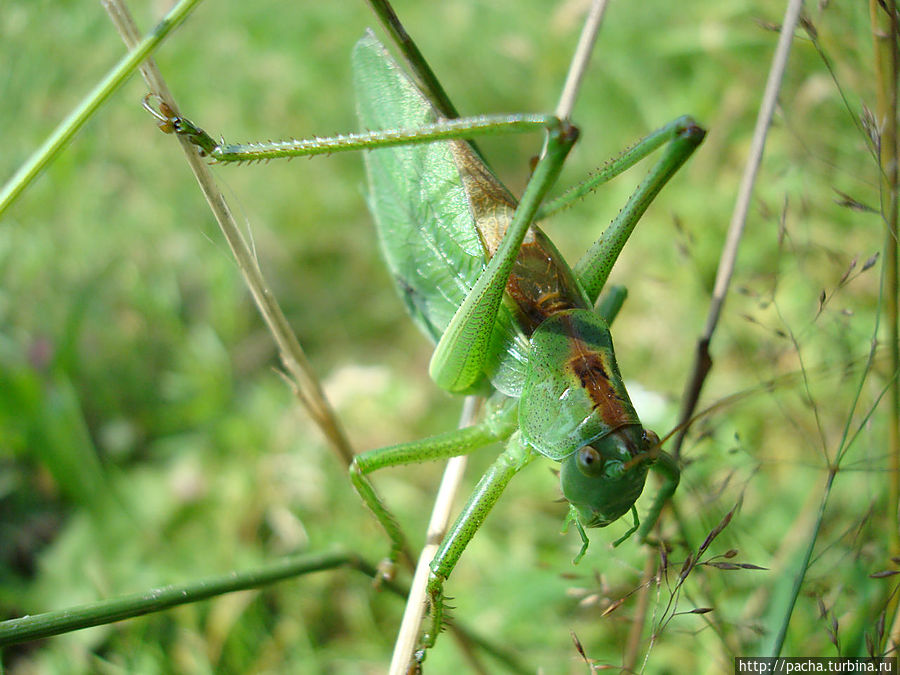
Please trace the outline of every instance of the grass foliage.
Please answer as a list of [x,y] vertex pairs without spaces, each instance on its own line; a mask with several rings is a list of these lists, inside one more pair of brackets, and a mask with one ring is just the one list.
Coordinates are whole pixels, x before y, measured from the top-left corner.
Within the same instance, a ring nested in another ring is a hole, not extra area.
[[[862,374],[859,361],[876,335],[880,264],[863,269],[884,238],[879,216],[843,201],[878,207],[878,169],[858,120],[874,99],[868,14],[864,4],[841,1],[807,8],[832,72],[804,33],[797,36],[752,206],[732,290],[712,346],[715,362],[704,401],[756,387],[757,393],[718,409],[696,424],[684,448],[685,469],[673,517],[665,518],[669,574],[640,601],[647,552],[632,541],[611,549],[626,523],[593,533],[588,556],[573,568],[578,536],[558,534],[565,512],[549,462],[537,462],[515,480],[447,584],[459,620],[545,673],[588,673],[569,636],[576,633],[589,659],[619,667],[637,616],[644,616],[635,667],[646,672],[726,672],[733,656],[762,654],[784,620],[789,622],[784,655],[867,655],[867,641],[876,644],[893,580],[868,576],[894,566],[889,557],[885,434],[879,414],[863,419],[885,382],[878,360],[853,409]],[[0,222],[0,618],[31,614],[259,564],[283,553],[348,549],[376,562],[386,551],[386,540],[280,376],[273,347],[174,142],[159,133],[140,105],[144,85],[136,77],[113,97]],[[612,275],[631,292],[614,331],[619,362],[645,423],[662,433],[672,427],[708,300],[784,6],[773,0],[613,3],[574,116],[584,134],[560,182],[570,184],[641,135],[685,112],[709,127],[708,140],[646,215]],[[460,407],[426,378],[431,347],[406,318],[380,261],[364,198],[362,161],[351,155],[215,170],[245,218],[263,268],[356,446],[363,450],[453,428]],[[7,673],[383,672],[403,606],[395,597],[373,592],[366,577],[336,571],[4,650]],[[184,112],[214,134],[236,141],[343,132],[355,127],[349,63],[350,47],[374,20],[362,4],[207,1],[161,49],[157,59]],[[461,111],[468,113],[552,110],[579,27],[581,2],[398,2],[397,10]],[[0,5],[0,128],[5,129],[0,175],[9,176],[124,49],[99,5],[15,0]],[[546,230],[574,261],[625,201],[639,169],[555,218]],[[416,542],[421,538],[440,468],[424,465],[377,474],[376,483]],[[497,172],[514,191],[522,190],[539,138],[505,138],[483,144]],[[847,427],[855,437],[836,473],[796,608],[788,618],[784,607]],[[446,634],[427,661],[429,674],[469,668]],[[133,6],[143,27],[151,26],[160,2]],[[698,559],[702,540],[733,510],[733,518]],[[472,460],[470,486],[493,457],[486,451]],[[805,373],[766,390],[759,384],[801,369]]]

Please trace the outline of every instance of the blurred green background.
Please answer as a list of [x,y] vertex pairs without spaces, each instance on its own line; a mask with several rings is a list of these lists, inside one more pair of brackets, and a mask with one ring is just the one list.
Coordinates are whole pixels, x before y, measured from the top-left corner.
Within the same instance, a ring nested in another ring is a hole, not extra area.
[[[256,565],[286,553],[349,548],[375,562],[387,552],[386,540],[351,488],[345,473],[278,374],[277,354],[174,140],[161,134],[140,105],[145,85],[135,76],[105,106],[0,222],[0,618],[30,614]],[[874,107],[871,42],[864,3],[834,2],[808,9],[837,82],[804,34],[796,39],[727,305],[713,343],[714,368],[703,397],[708,403],[802,367],[809,376],[718,409],[695,426],[684,450],[687,464],[675,505],[694,548],[736,503],[741,508],[706,556],[739,550],[731,562],[757,564],[768,572],[698,567],[676,594],[674,580],[688,550],[668,517],[674,573],[651,591],[637,664],[649,673],[730,672],[733,656],[758,654],[782,621],[786,593],[823,493],[827,468],[847,423],[854,431],[884,382],[874,372],[855,415],[850,412],[860,375],[841,370],[864,353],[875,335],[880,265],[860,272],[884,239],[878,215],[840,205],[837,190],[876,208],[878,171],[857,120],[864,106]],[[574,115],[583,135],[560,182],[569,185],[647,132],[686,112],[710,128],[706,143],[650,209],[612,275],[631,290],[614,332],[619,363],[643,420],[662,434],[672,428],[709,296],[783,11],[782,2],[613,2]],[[447,430],[456,424],[460,402],[433,387],[426,374],[431,347],[406,318],[380,260],[366,205],[361,157],[338,156],[215,170],[255,245],[263,269],[359,451]],[[396,598],[373,592],[366,577],[337,571],[4,650],[7,673],[384,672],[403,606]],[[537,462],[515,480],[447,584],[458,619],[543,673],[588,673],[569,636],[576,633],[590,658],[618,668],[635,618],[647,552],[632,541],[611,550],[626,522],[595,532],[587,558],[573,568],[578,536],[558,534],[565,512],[550,462]],[[355,129],[349,57],[353,43],[375,20],[362,2],[292,3],[209,0],[160,49],[157,59],[185,114],[215,135],[238,141],[331,134]],[[463,114],[553,110],[587,2],[526,0],[398,2],[396,9]],[[888,567],[884,425],[877,412],[866,422],[834,482],[822,530],[788,634],[784,655],[863,655],[892,582],[866,576]],[[0,173],[4,181],[124,51],[99,3],[11,0],[0,5],[0,127],[5,144]],[[545,229],[574,261],[624,203],[643,169],[637,169],[555,218]],[[415,542],[420,542],[441,467],[424,465],[378,474],[375,482]],[[508,138],[482,143],[494,168],[515,193],[522,190],[539,137]],[[428,660],[428,673],[463,672],[470,667],[446,634]],[[164,2],[132,6],[145,30],[167,9]],[[467,490],[496,454],[486,450],[471,460]],[[714,607],[710,614],[678,614],[697,607]]]

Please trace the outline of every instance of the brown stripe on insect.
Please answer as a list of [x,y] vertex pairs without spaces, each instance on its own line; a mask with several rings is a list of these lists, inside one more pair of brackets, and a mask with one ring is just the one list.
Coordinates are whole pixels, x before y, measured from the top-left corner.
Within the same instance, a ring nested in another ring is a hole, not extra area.
[[591,399],[594,410],[598,412],[603,422],[614,429],[634,423],[630,402],[621,396],[613,384],[617,376],[613,365],[610,360],[610,354],[590,348],[577,333],[577,328],[568,316],[565,320],[572,355],[568,360],[566,366],[578,378],[581,385]]

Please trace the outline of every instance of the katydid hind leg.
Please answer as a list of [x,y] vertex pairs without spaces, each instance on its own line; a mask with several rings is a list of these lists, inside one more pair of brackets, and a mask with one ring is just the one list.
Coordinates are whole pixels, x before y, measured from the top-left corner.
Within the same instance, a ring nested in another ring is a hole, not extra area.
[[544,196],[556,181],[566,157],[577,139],[578,129],[569,124],[560,122],[558,127],[550,129],[547,151],[538,164],[499,246],[484,271],[455,314],[436,347],[429,369],[431,377],[440,387],[453,392],[465,391],[479,380],[487,357],[491,335],[506,285],[522,243]]
[[637,223],[650,204],[664,186],[687,160],[702,141],[706,132],[689,117],[682,117],[643,140],[601,172],[605,175],[615,170],[606,180],[623,171],[661,145],[668,138],[663,154],[632,194],[625,206],[584,256],[579,260],[574,269],[577,278],[590,301],[595,303],[608,277],[614,264]]

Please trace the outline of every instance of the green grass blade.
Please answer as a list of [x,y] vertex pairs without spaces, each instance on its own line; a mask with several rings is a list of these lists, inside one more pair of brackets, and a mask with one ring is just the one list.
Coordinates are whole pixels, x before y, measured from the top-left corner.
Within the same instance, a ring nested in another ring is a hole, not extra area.
[[181,0],[144,38],[137,47],[122,58],[109,72],[106,76],[60,124],[54,131],[0,190],[0,217],[24,190],[55,157],[74,135],[110,96],[159,45],[174,28],[181,24],[201,0]]
[[274,563],[251,570],[207,578],[181,585],[173,585],[62,610],[14,619],[0,623],[0,647],[48,637],[89,627],[106,624],[155,612],[181,605],[200,601],[226,593],[254,588],[319,571],[347,567],[359,570],[374,578],[375,570],[355,555],[346,553],[331,553],[319,555],[305,555],[285,558]]

